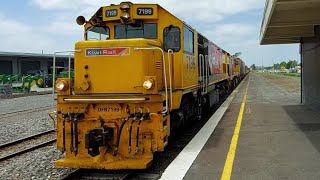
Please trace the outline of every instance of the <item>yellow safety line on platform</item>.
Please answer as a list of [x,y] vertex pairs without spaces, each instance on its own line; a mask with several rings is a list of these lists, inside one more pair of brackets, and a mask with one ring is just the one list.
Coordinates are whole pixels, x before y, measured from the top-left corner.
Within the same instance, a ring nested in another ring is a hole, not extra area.
[[237,121],[232,138],[229,149],[226,161],[225,162],[224,168],[223,171],[221,178],[221,180],[230,180],[232,172],[233,164],[236,152],[238,140],[242,122],[244,109],[245,107],[247,95],[247,93],[249,85],[249,79],[248,82],[245,92],[240,109],[240,110]]

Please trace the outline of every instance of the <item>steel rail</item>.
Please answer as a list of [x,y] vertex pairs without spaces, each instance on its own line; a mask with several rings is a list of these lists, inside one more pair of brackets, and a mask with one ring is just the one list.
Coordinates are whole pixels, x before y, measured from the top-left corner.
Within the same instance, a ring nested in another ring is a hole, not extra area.
[[119,179],[119,180],[123,180],[130,179],[131,176],[133,175],[134,171],[133,171],[126,173],[124,176]]
[[[102,174],[98,172],[99,173],[91,172],[86,172],[86,169],[76,169],[62,177],[61,180],[76,179],[81,179],[81,178],[90,176],[90,178],[83,178],[86,179],[103,179],[107,180],[111,179],[116,180],[126,180],[131,178],[134,173],[134,171],[131,171],[127,173],[119,174],[110,173]],[[98,169],[97,171],[99,171]]]
[[53,132],[55,132],[55,130],[53,129],[46,131],[36,134],[23,138],[22,138],[12,141],[2,144],[0,146],[1,149],[15,144],[28,140],[44,135],[49,134]]
[[0,116],[0,117],[10,115],[17,113],[19,113],[17,114],[30,111],[33,112],[31,111],[36,111],[46,109],[51,107],[55,107],[52,105],[47,105],[49,106],[45,106],[37,108],[33,108],[21,110],[12,112],[5,113],[1,113]]
[[73,178],[77,176],[77,174],[79,174],[81,170],[82,169],[76,169],[67,174],[62,177],[61,176],[61,180],[73,179]]
[[21,150],[20,151],[9,154],[2,157],[0,157],[0,162],[11,158],[25,153],[48,145],[48,144],[52,144],[52,143],[56,142],[56,138],[54,139],[52,139],[36,145],[25,149]]

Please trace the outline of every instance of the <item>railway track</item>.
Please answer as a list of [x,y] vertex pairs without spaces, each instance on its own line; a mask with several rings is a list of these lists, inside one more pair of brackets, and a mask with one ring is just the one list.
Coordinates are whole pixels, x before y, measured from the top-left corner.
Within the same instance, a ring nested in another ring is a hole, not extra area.
[[[10,151],[10,152],[0,156],[0,162],[22,154],[48,145],[54,143],[56,140],[56,138],[51,138],[48,140],[42,141],[31,146],[27,145],[26,143],[33,140],[37,141],[38,140],[42,138],[40,137],[44,137],[51,134],[55,132],[55,130],[53,129],[47,131],[36,134],[23,138],[6,143],[0,145],[0,152],[3,152]],[[20,147],[19,148],[19,144],[21,147],[21,143],[22,143],[26,144],[27,147],[26,148]],[[12,148],[13,150],[15,148],[19,150],[12,152]]]
[[37,108],[28,109],[16,111],[13,112],[3,113],[0,114],[0,119],[5,118],[21,115],[34,112],[37,112],[50,109],[55,107],[52,105],[47,105],[49,106],[45,106]]
[[65,180],[70,180],[75,179],[80,180],[78,179],[91,180],[133,180],[138,179],[151,180],[155,180],[160,178],[160,174],[157,174],[145,173],[141,170],[123,171],[114,171],[100,170],[80,169],[76,169],[70,173],[60,179]]

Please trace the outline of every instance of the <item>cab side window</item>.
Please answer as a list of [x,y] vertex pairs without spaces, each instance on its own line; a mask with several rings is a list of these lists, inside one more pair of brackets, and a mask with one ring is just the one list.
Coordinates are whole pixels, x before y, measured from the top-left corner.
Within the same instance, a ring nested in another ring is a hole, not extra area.
[[164,29],[164,50],[167,51],[170,49],[176,52],[180,51],[181,47],[181,42],[180,44],[181,39],[180,34],[180,29],[177,27],[169,26]]
[[194,52],[194,33],[186,26],[184,26],[184,52],[188,53],[189,54],[193,54]]

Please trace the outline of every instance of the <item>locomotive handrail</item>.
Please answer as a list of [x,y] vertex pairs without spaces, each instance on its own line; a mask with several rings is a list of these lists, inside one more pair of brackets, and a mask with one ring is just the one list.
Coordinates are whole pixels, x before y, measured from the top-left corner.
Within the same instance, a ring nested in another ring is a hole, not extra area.
[[203,55],[202,62],[202,70],[203,76],[202,74],[203,79],[202,80],[203,84],[202,89],[202,94],[205,94],[205,59]]
[[209,64],[208,59],[208,55],[205,55],[205,62],[206,68],[205,66],[206,70],[206,88],[205,92],[207,95],[208,91],[209,77],[208,64]]
[[203,54],[199,54],[199,60],[200,60],[199,62],[200,76],[201,92],[202,96],[205,92],[205,88],[204,86],[205,82],[203,81],[205,81],[204,77],[205,79],[205,72],[204,67],[205,69],[204,65],[205,66],[204,60],[205,61]]
[[202,63],[204,56],[201,54],[199,54],[199,69],[200,73],[199,71],[200,79],[200,81],[204,81],[203,80],[202,77],[203,79],[202,74]]
[[157,50],[161,51],[162,55],[163,70],[164,78],[165,89],[166,103],[165,110],[161,113],[166,114],[168,111],[168,94],[167,79],[166,74],[165,61],[164,50],[159,47],[148,47],[146,48],[134,48],[135,51],[142,50]]
[[74,52],[70,53],[69,52],[69,56],[68,67],[68,77],[70,80],[71,76],[71,55],[73,54],[74,56]]
[[169,67],[168,65],[169,71],[169,76],[170,92],[170,110],[172,110],[173,104],[173,97],[172,90],[173,92],[172,87],[172,81],[171,66],[172,61],[171,58],[170,53],[174,54],[173,53],[173,51],[174,50],[170,49],[168,51],[168,61]]
[[55,89],[55,78],[56,74],[55,70],[56,66],[56,55],[59,54],[64,54],[69,53],[69,63],[68,61],[69,67],[69,77],[70,79],[70,75],[71,67],[70,69],[71,63],[71,54],[74,54],[76,52],[81,52],[81,50],[74,50],[72,51],[65,51],[55,52],[53,55],[53,66],[52,70],[53,68],[52,81],[52,96],[54,99]]

